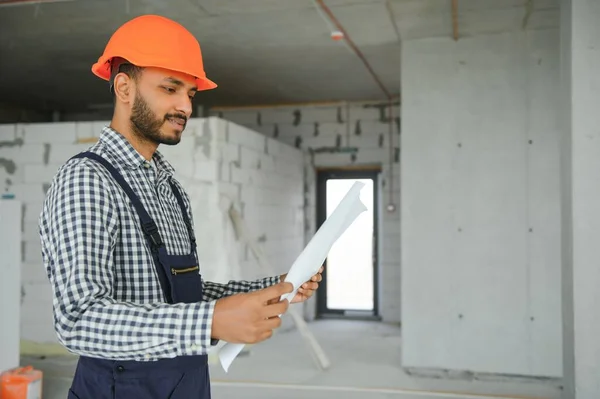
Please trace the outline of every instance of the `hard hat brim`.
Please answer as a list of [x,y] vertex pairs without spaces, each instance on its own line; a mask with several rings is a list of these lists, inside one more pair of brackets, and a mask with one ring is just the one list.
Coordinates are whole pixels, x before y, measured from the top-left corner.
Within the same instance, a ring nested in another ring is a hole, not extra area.
[[[105,57],[101,57],[97,62],[93,64],[91,69],[94,74],[100,78],[109,82],[110,78],[110,60]],[[195,76],[196,86],[198,91],[201,91],[213,89],[217,87],[217,84],[205,76],[201,77]],[[141,65],[133,60],[129,59],[128,61],[135,65],[142,67],[153,67],[162,68],[158,65]],[[187,71],[175,70],[177,72],[184,73],[189,75],[194,76]]]

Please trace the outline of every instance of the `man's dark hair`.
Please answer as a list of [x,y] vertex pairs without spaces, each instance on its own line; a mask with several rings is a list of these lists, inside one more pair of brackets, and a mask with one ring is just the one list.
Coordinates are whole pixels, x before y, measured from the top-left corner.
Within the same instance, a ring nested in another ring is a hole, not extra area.
[[128,76],[132,79],[137,82],[138,79],[143,69],[144,68],[128,63],[124,63],[119,66],[119,72],[125,73]]
[[114,70],[111,71],[110,84],[110,90],[113,95],[113,101],[116,97],[114,89],[114,77],[119,73],[124,73],[128,76],[133,80],[137,82],[142,72],[143,68],[130,63],[125,60],[121,59],[122,60],[115,60]]

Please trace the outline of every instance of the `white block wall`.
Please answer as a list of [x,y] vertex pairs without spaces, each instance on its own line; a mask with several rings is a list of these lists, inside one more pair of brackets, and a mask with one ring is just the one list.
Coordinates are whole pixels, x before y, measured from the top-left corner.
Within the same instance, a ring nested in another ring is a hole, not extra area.
[[285,273],[304,247],[303,190],[303,152],[237,124],[217,118],[190,119],[184,138],[179,145],[170,147],[163,146],[159,149],[172,163],[176,170],[177,178],[185,184],[189,195],[194,198],[194,214],[197,238],[204,262],[203,271],[205,278],[215,281],[225,282],[231,279],[265,277],[264,273],[258,266],[249,248],[239,244],[227,213],[228,207],[232,204],[241,214],[252,236],[257,237],[269,259],[276,274]]
[[89,147],[89,144],[76,144],[78,138],[92,138],[92,125],[85,123],[40,123],[32,124],[0,125],[0,192],[11,192],[22,202],[22,215],[21,219],[22,235],[21,253],[22,265],[21,289],[23,294],[21,305],[21,338],[30,341],[57,343],[52,327],[51,290],[41,260],[41,248],[38,230],[38,219],[46,191],[54,175],[62,163],[76,153]]
[[[256,265],[246,247],[239,244],[226,214],[225,197],[241,210],[249,225],[266,247],[266,251],[278,274],[285,273],[304,245],[303,196],[303,159],[300,151],[245,128],[216,118],[190,120],[180,144],[176,146],[162,146],[158,148],[175,167],[177,177],[184,185],[191,198],[203,276],[209,280],[224,282],[232,278],[256,278],[266,276]],[[41,259],[41,249],[38,232],[38,219],[46,191],[54,175],[63,162],[73,155],[88,148],[91,144],[77,144],[78,139],[96,139],[106,121],[0,125],[0,192],[11,192],[23,203],[22,230],[22,283],[24,295],[21,310],[21,339],[49,343],[57,342],[52,326],[51,291]]]
[[[236,204],[240,209],[250,231],[257,236],[270,260],[271,265],[277,274],[287,272],[304,247],[304,207],[303,184],[304,176],[302,152],[292,147],[271,139],[242,126],[216,119],[214,125],[225,125],[226,141],[222,143],[222,157],[219,161],[220,172],[219,177],[221,197],[237,199]],[[254,261],[248,249],[242,265],[245,269],[249,270]],[[257,276],[263,275],[259,268]],[[238,196],[234,195],[237,188]]]
[[518,375],[560,377],[562,373],[561,354],[560,206],[559,181],[559,37],[557,29],[462,38],[458,42],[440,38],[404,42],[402,57],[403,116],[402,153],[402,266],[403,366],[408,367],[449,369]]
[[20,310],[21,292],[20,285],[15,283],[21,280],[21,255],[20,251],[21,235],[20,231],[21,219],[21,205],[19,201],[12,199],[0,199],[0,255],[0,272],[2,276],[0,280],[0,319],[2,323],[0,330],[0,373],[20,365],[19,347],[20,327]]
[[[392,106],[391,120],[392,126],[390,139],[390,108],[387,103],[364,103],[360,104],[349,104],[289,107],[226,109],[222,110],[216,109],[211,110],[211,115],[235,122],[262,133],[266,136],[301,149],[305,154],[305,201],[306,205],[305,220],[307,242],[316,230],[316,218],[315,167],[344,167],[358,165],[379,165],[382,169],[380,192],[380,232],[379,283],[380,293],[379,310],[384,322],[400,322],[400,235],[399,212],[385,213],[385,206],[390,200],[390,187],[392,199],[399,210],[399,184],[397,184],[399,173],[399,108],[397,104]],[[347,153],[316,153],[311,157],[311,150],[335,146],[344,147],[358,147],[358,152],[355,157]],[[306,309],[306,316],[310,318],[314,317],[315,310],[313,301]]]

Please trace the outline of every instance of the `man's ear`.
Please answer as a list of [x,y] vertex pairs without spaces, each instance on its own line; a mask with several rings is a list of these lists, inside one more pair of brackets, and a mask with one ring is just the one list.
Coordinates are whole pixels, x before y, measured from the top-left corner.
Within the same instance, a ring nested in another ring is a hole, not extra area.
[[126,73],[120,73],[115,76],[114,83],[114,90],[115,96],[117,100],[124,103],[128,103],[132,102],[135,89],[134,87],[135,83]]

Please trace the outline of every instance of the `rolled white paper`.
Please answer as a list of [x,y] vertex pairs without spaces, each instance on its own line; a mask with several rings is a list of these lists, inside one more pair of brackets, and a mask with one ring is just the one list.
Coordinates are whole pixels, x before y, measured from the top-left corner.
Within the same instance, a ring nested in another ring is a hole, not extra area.
[[[352,224],[361,213],[368,210],[360,199],[360,191],[366,185],[361,182],[355,182],[331,215],[324,222],[291,267],[286,277],[285,281],[292,283],[294,288],[292,292],[282,296],[281,300],[292,300],[296,294],[299,287],[317,273],[325,260],[332,246],[339,238]],[[227,372],[233,361],[243,348],[244,344],[225,343],[219,351],[219,358],[223,369]]]

